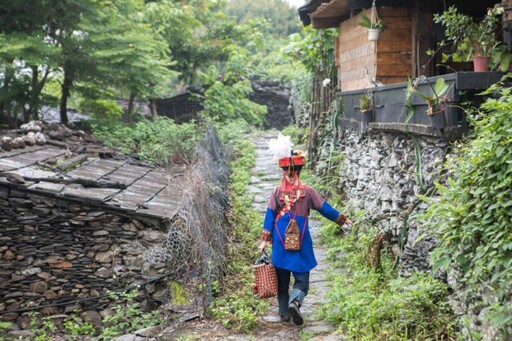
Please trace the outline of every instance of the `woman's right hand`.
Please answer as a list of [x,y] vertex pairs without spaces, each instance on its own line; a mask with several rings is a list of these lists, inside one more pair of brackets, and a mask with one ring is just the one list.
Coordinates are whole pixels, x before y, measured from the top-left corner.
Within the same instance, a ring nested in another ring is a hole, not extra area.
[[266,241],[262,241],[258,247],[258,251],[262,254],[265,249],[267,243]]

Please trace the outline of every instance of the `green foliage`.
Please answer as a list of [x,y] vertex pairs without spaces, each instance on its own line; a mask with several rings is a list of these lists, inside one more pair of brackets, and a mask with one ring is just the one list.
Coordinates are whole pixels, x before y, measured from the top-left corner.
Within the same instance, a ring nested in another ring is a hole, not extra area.
[[242,119],[237,119],[233,120],[230,120],[222,124],[217,124],[216,129],[219,137],[224,145],[236,143],[240,139],[245,139],[247,135],[251,133],[254,129],[254,127]]
[[344,155],[338,151],[331,148],[329,155],[322,159],[322,162],[316,168],[321,168],[321,172],[320,176],[314,179],[314,187],[324,196],[328,198],[336,198],[339,194],[338,187],[339,177],[343,163]]
[[84,336],[94,335],[95,331],[94,327],[91,323],[85,322],[75,316],[73,316],[68,319],[64,321],[63,326],[66,333],[70,340],[80,340]]
[[302,27],[297,14],[297,10],[282,0],[262,0],[258,1],[232,0],[228,2],[226,10],[229,15],[235,18],[236,22],[240,24],[246,23],[257,18],[264,18],[269,23],[263,32],[266,36],[271,36],[286,37],[291,34],[299,32]]
[[368,29],[375,29],[382,30],[388,27],[382,23],[381,19],[378,19],[373,21],[363,12],[359,12],[359,16],[362,20],[357,24]]
[[360,111],[363,112],[373,110],[373,94],[370,92],[367,93],[362,95],[359,100],[360,107]]
[[341,268],[339,272],[335,272],[330,275],[333,282],[332,289],[329,293],[329,303],[320,310],[320,315],[338,327],[341,333],[354,340],[424,340],[449,339],[455,336],[454,318],[446,301],[447,289],[445,285],[424,273],[416,273],[406,278],[397,276],[393,269],[394,258],[386,252],[382,254],[380,271],[370,266],[367,259],[369,247],[375,236],[375,230],[364,217],[364,213],[353,215],[355,225],[350,235],[343,237],[337,224],[329,223],[323,226],[320,234],[322,241],[328,245],[328,259]]
[[230,120],[243,119],[248,123],[254,125],[259,125],[267,111],[266,107],[253,102],[248,98],[252,89],[250,81],[239,77],[239,73],[243,68],[243,63],[239,62],[235,62],[237,55],[230,56],[231,66],[231,70],[224,75],[223,80],[216,80],[218,72],[213,66],[205,76],[206,83],[208,87],[204,94],[204,99],[202,103],[204,108],[200,114],[205,118],[216,123],[224,123]]
[[[23,113],[25,119],[32,118],[37,119],[37,112],[41,105],[54,103],[53,98],[40,95],[51,69],[55,66],[59,50],[54,46],[48,44],[43,41],[44,35],[43,31],[26,33],[24,28],[16,28],[13,32],[0,34],[0,80],[0,117],[4,114],[8,123],[12,126],[19,114]],[[0,12],[4,12],[1,5]],[[3,24],[0,20],[0,28]]]
[[294,125],[290,125],[286,127],[285,127],[281,130],[282,134],[286,136],[290,136],[292,141],[294,145],[294,149],[303,149],[305,148],[300,146],[305,146],[306,143],[309,136],[309,132],[307,128],[300,128]]
[[[431,90],[432,90],[432,94],[423,92],[419,90],[415,87],[411,90],[407,90],[409,95],[413,93],[417,94],[425,101],[429,108],[429,109],[435,107],[441,103],[443,99],[444,94],[447,92],[450,87],[445,81],[443,77],[438,77],[433,87],[429,82],[428,84]],[[427,114],[432,115],[432,111],[427,111]],[[408,87],[411,86],[412,82],[408,82]]]
[[[73,65],[77,76],[80,76],[80,80],[87,80],[91,77],[99,78],[108,86],[114,86],[120,91],[143,98],[153,98],[167,91],[166,84],[170,78],[176,76],[177,72],[172,72],[169,68],[173,63],[169,55],[169,47],[166,40],[159,34],[156,28],[146,21],[146,8],[142,0],[121,0],[95,7],[97,12],[94,16],[86,17],[80,22],[80,28],[89,33],[85,38],[77,42],[87,54],[81,58],[76,60],[77,65]],[[95,63],[85,70],[79,65],[85,63],[83,57],[87,57]]]
[[[268,308],[268,304],[264,301],[256,298],[252,292],[250,280],[243,280],[237,282],[245,290],[239,290],[226,297],[215,300],[211,307],[208,310],[212,316],[214,318],[222,323],[224,327],[234,330],[241,331],[248,331],[254,329],[256,326],[258,316],[262,314]],[[244,277],[248,277],[248,275],[244,273]]]
[[271,81],[277,81],[286,84],[291,84],[296,79],[302,77],[306,74],[306,70],[300,61],[294,58],[283,55],[281,51],[282,45],[287,43],[284,41],[276,41],[272,46],[272,50],[267,52],[266,51],[260,52],[251,57],[252,63],[254,64],[253,68],[253,72],[250,76],[253,78]]
[[472,48],[470,54],[477,56],[490,56],[497,43],[497,28],[504,10],[502,6],[498,4],[493,8],[489,9],[483,20],[477,22],[470,16],[460,13],[455,6],[450,6],[448,10],[440,14],[434,14],[434,22],[443,24],[445,30],[445,36],[455,44],[459,44],[466,40]]
[[179,125],[174,123],[174,121],[165,117],[158,117],[155,121],[151,121],[144,119],[134,125],[129,125],[118,123],[111,123],[102,121],[92,124],[93,132],[96,137],[108,146],[129,154],[135,153],[142,159],[161,166],[167,165],[174,156],[180,160],[188,162],[192,161],[195,154],[195,149],[198,141],[200,133],[194,124],[187,123]]
[[108,340],[120,335],[132,333],[137,330],[157,325],[164,321],[157,310],[145,314],[134,300],[137,295],[137,291],[129,291],[131,292],[114,293],[110,293],[110,298],[125,303],[116,305],[113,309],[114,313],[112,315],[104,317],[102,321],[105,326],[101,334],[102,339]]
[[[416,273],[410,277],[405,278],[398,276],[394,268],[395,259],[386,246],[378,251],[380,255],[380,266],[376,268],[372,260],[372,245],[377,235],[377,231],[364,210],[349,215],[354,223],[352,230],[348,234],[336,224],[331,222],[323,224],[319,234],[321,242],[327,246],[327,258],[338,270],[329,275],[333,285],[329,293],[329,302],[319,310],[319,315],[338,327],[341,334],[355,340],[432,340],[454,337],[455,332],[454,318],[447,303],[447,286],[425,273]],[[336,190],[343,156],[334,152],[327,163],[327,173],[320,178],[313,178],[313,186],[320,192],[324,194],[335,207],[342,207],[341,199]]]
[[294,95],[298,97],[299,107],[304,109],[305,111],[309,111],[309,105],[312,100],[312,91],[313,93],[312,86],[313,82],[311,73],[306,73],[302,74],[299,74],[293,79],[292,84],[292,88],[294,91]]
[[[511,296],[512,292],[512,234],[510,233],[512,205],[512,143],[512,122],[509,115],[512,110],[512,97],[509,82],[512,77],[508,76],[485,92],[488,95],[494,94],[495,98],[490,98],[481,107],[482,114],[475,123],[474,138],[456,147],[455,152],[446,164],[450,177],[446,186],[437,185],[439,192],[439,199],[429,200],[430,206],[425,217],[438,234],[439,244],[433,255],[434,269],[454,269],[461,272],[463,281],[467,286],[467,295],[480,302],[481,307],[489,307],[491,322],[504,333],[512,324]],[[488,302],[481,298],[480,294],[486,287],[496,295],[496,301]]]
[[231,164],[232,173],[229,186],[232,210],[230,219],[230,223],[234,226],[233,235],[233,241],[228,248],[227,274],[223,287],[223,295],[214,301],[208,309],[209,313],[226,327],[234,330],[247,331],[253,329],[256,325],[256,318],[268,308],[267,302],[256,297],[252,291],[253,279],[252,270],[249,265],[253,263],[255,256],[253,247],[262,226],[262,216],[250,208],[253,201],[253,195],[248,195],[247,189],[250,183],[251,174],[250,170],[254,165],[256,152],[251,142],[238,136],[233,147],[234,159]]
[[118,105],[114,100],[104,99],[99,99],[86,98],[81,101],[79,105],[79,109],[86,114],[89,113],[97,119],[104,120],[108,119],[113,120],[120,119],[123,113],[123,108]]
[[[0,332],[4,332],[5,331],[10,327],[12,326],[12,323],[3,321],[0,321]],[[0,335],[0,340],[2,340],[2,338]]]
[[[38,341],[44,341],[51,340],[57,329],[52,317],[44,317],[39,313],[33,311],[26,314],[29,317],[30,321],[29,329],[33,336],[31,340]],[[2,331],[2,323],[3,323],[7,329],[10,325],[10,323],[0,322],[0,331]],[[79,330],[78,322],[74,329]],[[3,340],[1,336],[0,340]],[[75,337],[78,335],[74,335]]]
[[301,61],[308,71],[321,74],[322,77],[336,79],[336,70],[334,64],[334,43],[338,34],[338,29],[331,29],[315,30],[309,26],[303,29],[303,33],[304,37],[298,34],[290,35],[288,44],[283,50],[284,55],[296,58]]

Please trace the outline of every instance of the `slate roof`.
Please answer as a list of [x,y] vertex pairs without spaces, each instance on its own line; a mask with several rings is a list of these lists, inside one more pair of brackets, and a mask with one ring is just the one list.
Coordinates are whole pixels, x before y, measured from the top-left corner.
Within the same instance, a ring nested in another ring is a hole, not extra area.
[[[133,214],[142,215],[158,218],[172,218],[177,212],[182,195],[185,170],[183,166],[175,166],[171,169],[158,169],[127,157],[116,159],[98,157],[102,154],[88,152],[88,148],[83,148],[81,153],[73,156],[63,143],[39,145],[8,151],[0,151],[0,187],[8,187],[43,195],[64,199],[78,200],[92,205],[96,205]],[[69,164],[69,159],[77,163],[67,171],[60,169],[58,165]],[[23,183],[18,183],[14,174],[23,177]]]

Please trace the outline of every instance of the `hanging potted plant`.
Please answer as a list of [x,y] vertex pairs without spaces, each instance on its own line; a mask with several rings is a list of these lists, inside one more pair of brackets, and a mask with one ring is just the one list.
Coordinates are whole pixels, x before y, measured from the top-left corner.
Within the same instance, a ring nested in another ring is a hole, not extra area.
[[[504,10],[502,6],[498,4],[495,7],[488,9],[487,13],[481,21],[477,22],[470,16],[459,13],[456,7],[452,6],[446,11],[440,14],[434,14],[434,23],[441,23],[445,29],[445,35],[448,40],[453,42],[456,46],[462,44],[468,44],[470,48],[469,55],[473,57],[474,69],[475,72],[485,72],[489,71],[488,63],[491,57],[501,45],[497,40],[497,33],[499,24]],[[508,60],[508,51],[503,60]],[[501,49],[500,56],[503,56]],[[501,69],[505,65],[500,65]]]
[[378,18],[375,2],[373,2],[371,13],[371,18],[367,16],[364,12],[359,13],[361,20],[358,24],[363,27],[367,28],[368,36],[368,41],[374,41],[378,40],[381,31],[387,27],[387,26],[382,23],[381,19]]

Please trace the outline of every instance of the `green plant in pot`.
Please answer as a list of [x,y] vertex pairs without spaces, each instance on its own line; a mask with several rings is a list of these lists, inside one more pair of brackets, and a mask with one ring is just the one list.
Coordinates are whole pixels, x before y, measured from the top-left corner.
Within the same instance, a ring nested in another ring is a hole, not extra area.
[[484,64],[483,69],[477,68],[480,60],[488,62],[493,54],[498,54],[496,58],[500,59],[499,67],[504,68],[506,63],[506,68],[508,69],[507,61],[511,60],[505,55],[510,55],[509,51],[503,51],[503,46],[497,41],[497,36],[499,25],[504,8],[498,4],[488,10],[482,21],[475,21],[473,17],[460,13],[455,6],[451,6],[448,10],[440,14],[434,14],[434,23],[440,23],[445,29],[445,34],[446,38],[457,46],[466,42],[470,47],[469,55],[472,56],[475,66],[475,71],[489,71]]
[[359,100],[360,107],[360,111],[362,112],[366,112],[374,110],[373,109],[373,101],[372,94],[370,93],[366,93],[361,96]]
[[363,27],[367,28],[368,34],[368,39],[371,41],[377,40],[381,31],[388,27],[387,26],[383,24],[381,19],[377,18],[369,18],[365,13],[361,12],[359,15],[361,19],[361,20],[358,24]]
[[411,93],[415,93],[423,99],[427,105],[427,115],[431,118],[432,126],[437,129],[443,129],[446,125],[446,119],[444,114],[446,105],[448,98],[445,94],[449,89],[449,85],[446,83],[444,78],[439,77],[434,84],[428,83],[431,90],[429,93],[422,92],[415,87],[412,89]]
[[444,78],[440,77],[439,76],[433,86],[429,83],[428,83],[432,91],[432,94],[427,94],[422,92],[417,89],[414,89],[414,93],[415,93],[425,100],[427,107],[427,115],[432,116],[439,113],[444,110],[444,105],[446,101],[445,93],[449,90],[449,85],[446,83]]
[[372,121],[373,111],[373,94],[370,92],[367,93],[362,95],[359,100],[359,107],[362,115],[363,121],[363,122],[367,123]]

